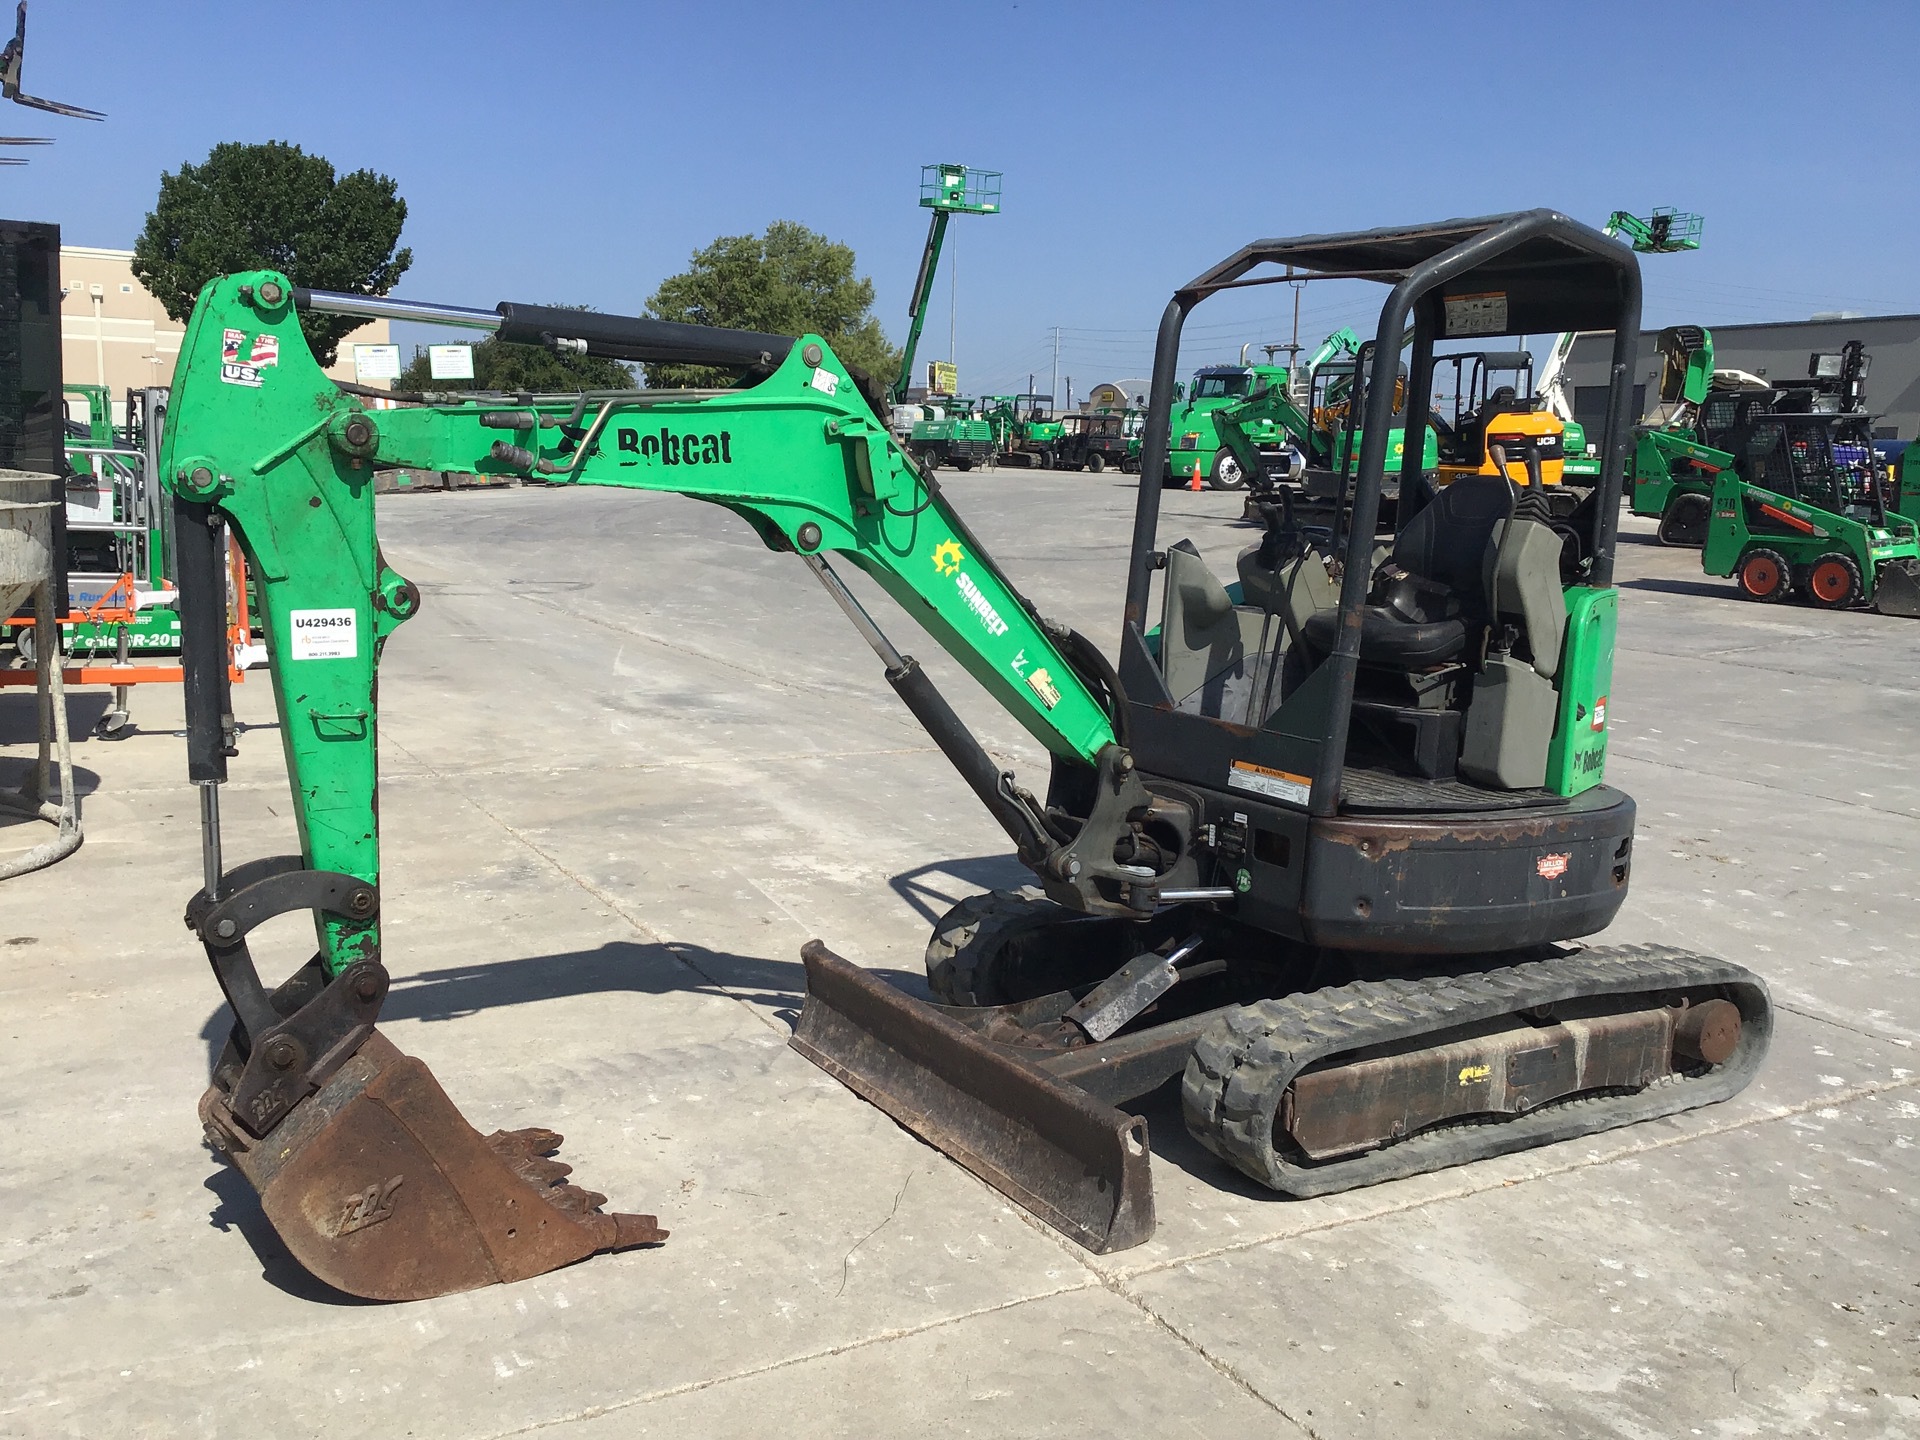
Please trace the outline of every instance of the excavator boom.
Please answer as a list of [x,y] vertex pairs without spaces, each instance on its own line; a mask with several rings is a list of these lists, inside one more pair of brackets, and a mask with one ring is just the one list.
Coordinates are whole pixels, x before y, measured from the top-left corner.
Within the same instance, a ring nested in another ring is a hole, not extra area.
[[[433,318],[622,358],[691,360],[749,370],[747,389],[451,399],[373,410],[324,375],[301,335],[300,304],[395,314],[400,302],[298,294],[283,275],[258,272],[215,279],[200,296],[183,343],[161,464],[182,533],[191,777],[202,788],[207,882],[188,910],[238,1021],[201,1109],[211,1139],[252,1179],[288,1245],[320,1278],[359,1295],[402,1299],[532,1274],[604,1249],[664,1239],[651,1217],[601,1214],[602,1197],[566,1184],[551,1132],[474,1133],[421,1064],[398,1053],[373,1028],[388,985],[380,948],[376,673],[384,643],[419,608],[420,594],[382,556],[375,527],[375,471],[406,467],[680,493],[734,510],[776,551],[792,551],[810,567],[885,662],[887,678],[1058,897],[1087,910],[1152,911],[1151,869],[1117,858],[1129,815],[1147,803],[1114,736],[1117,682],[1091,645],[1038,617],[923,471],[895,443],[861,383],[818,337],[780,337],[509,304],[489,312],[429,306]],[[222,680],[192,637],[223,619],[225,590],[213,568],[189,559],[230,526],[255,577],[301,853],[225,869],[220,858],[217,793],[233,743]],[[1072,835],[991,761],[913,660],[895,649],[831,566],[838,557],[867,572],[1063,764],[1105,774],[1103,822]],[[259,980],[245,937],[266,917],[311,910],[319,949],[308,965],[271,993]]]

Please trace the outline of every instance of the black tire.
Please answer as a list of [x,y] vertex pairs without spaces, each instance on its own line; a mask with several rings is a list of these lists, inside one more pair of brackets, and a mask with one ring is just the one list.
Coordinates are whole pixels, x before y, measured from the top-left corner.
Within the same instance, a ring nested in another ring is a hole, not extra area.
[[1245,488],[1249,478],[1237,459],[1230,450],[1223,448],[1215,454],[1209,479],[1209,488],[1218,491],[1235,491]]
[[1786,598],[1792,591],[1791,568],[1785,557],[1775,550],[1757,548],[1746,552],[1736,568],[1736,578],[1742,597],[1762,603],[1776,603]]
[[1042,450],[1036,454],[1034,463],[1039,469],[1048,470],[1054,468],[1054,458],[1051,452]]
[[1711,509],[1710,497],[1692,492],[1682,492],[1670,496],[1658,523],[1655,536],[1663,546],[1699,548],[1705,545]]
[[34,626],[30,624],[16,626],[12,632],[12,639],[17,652],[26,665],[34,665],[36,661]]
[[1102,473],[1105,467],[1104,457],[1096,452],[1089,455],[1085,466],[1089,472],[1096,475]]
[[1807,569],[1800,589],[1809,604],[1822,609],[1847,609],[1859,602],[1863,589],[1861,573],[1858,564],[1849,553],[1835,551],[1821,555]]
[[[924,957],[929,986],[939,1003],[975,1007],[1009,1004],[1100,982],[1141,950],[1137,924],[1090,919],[1050,901],[1031,887],[1016,891],[998,891],[972,896],[953,907],[935,926]],[[1074,938],[1043,946],[1024,946],[1019,943],[1055,926],[1071,926]]]

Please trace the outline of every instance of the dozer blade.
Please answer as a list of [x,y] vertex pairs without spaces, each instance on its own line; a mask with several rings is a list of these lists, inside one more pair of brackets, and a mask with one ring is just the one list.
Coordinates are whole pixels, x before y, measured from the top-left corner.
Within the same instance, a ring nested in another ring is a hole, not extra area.
[[1103,1104],[1085,1092],[1014,1058],[930,1004],[916,1000],[834,954],[816,939],[802,947],[809,992],[791,1044],[795,1049],[921,1138],[1081,1245],[1099,1254],[1146,1242],[1155,1229],[1146,1121]]
[[1898,560],[1882,565],[1876,581],[1873,607],[1883,614],[1911,618],[1920,618],[1920,563],[1912,560]]
[[238,1123],[219,1084],[207,1090],[199,1108],[210,1142],[239,1168],[260,1195],[265,1214],[296,1260],[320,1280],[355,1297],[387,1301],[421,1299],[528,1278],[606,1251],[659,1243],[668,1236],[652,1216],[602,1213],[605,1197],[565,1182],[570,1166],[549,1159],[562,1137],[540,1128],[481,1136],[453,1105],[423,1062],[402,1053],[375,1030],[353,1056],[261,1140]]

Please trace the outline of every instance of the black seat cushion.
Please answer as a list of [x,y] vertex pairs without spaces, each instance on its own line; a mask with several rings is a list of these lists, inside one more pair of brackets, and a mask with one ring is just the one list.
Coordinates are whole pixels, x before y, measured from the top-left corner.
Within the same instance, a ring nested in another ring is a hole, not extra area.
[[[1412,670],[1430,667],[1462,659],[1467,644],[1467,624],[1459,617],[1424,623],[1408,621],[1387,607],[1370,605],[1363,607],[1360,655],[1362,663]],[[1302,641],[1321,657],[1331,653],[1338,638],[1339,612],[1335,608],[1310,615],[1302,629]]]

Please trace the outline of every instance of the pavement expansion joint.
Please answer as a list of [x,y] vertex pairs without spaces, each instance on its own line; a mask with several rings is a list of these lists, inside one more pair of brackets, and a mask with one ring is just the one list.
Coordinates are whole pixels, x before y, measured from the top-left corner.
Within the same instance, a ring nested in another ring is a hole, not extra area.
[[474,1440],[500,1440],[593,1419],[666,1399],[710,1389],[939,1330],[1056,1297],[1101,1288],[1090,1276],[1086,1283],[1058,1287],[958,1313],[916,1325],[890,1328],[847,1342],[789,1356],[722,1375],[691,1381],[613,1402],[543,1419],[507,1430],[488,1432]]
[[1814,1023],[1825,1025],[1862,1038],[1903,1048],[1912,1048],[1913,1042],[1910,1038],[1880,1032],[1848,1023],[1829,1014],[1781,1002],[1776,995],[1774,1006],[1777,1011],[1789,1013]]
[[1115,1266],[1109,1273],[1120,1281],[1173,1270],[1194,1263],[1382,1219],[1605,1165],[1685,1144],[1789,1119],[1818,1110],[1845,1105],[1897,1091],[1920,1088],[1920,1075],[1901,1079],[1867,1082],[1834,1090],[1802,1101],[1664,1136],[1638,1141],[1611,1153],[1587,1155],[1531,1169],[1525,1174],[1463,1184],[1450,1190],[1352,1214],[1332,1217],[1284,1233],[1259,1235],[1136,1265]]

